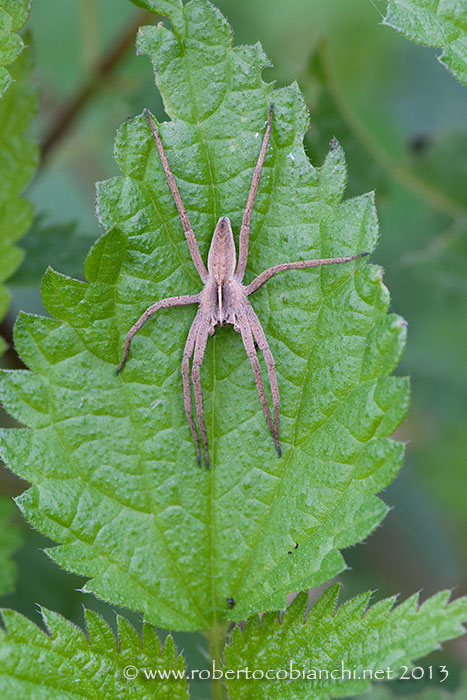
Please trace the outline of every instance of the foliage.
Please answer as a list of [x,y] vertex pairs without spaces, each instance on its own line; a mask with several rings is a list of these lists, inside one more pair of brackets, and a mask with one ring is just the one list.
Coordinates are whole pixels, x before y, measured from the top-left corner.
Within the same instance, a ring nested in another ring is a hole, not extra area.
[[10,558],[14,551],[18,549],[21,542],[21,538],[19,530],[11,524],[12,515],[15,511],[14,504],[3,496],[0,500],[0,595],[4,595],[11,592],[14,588],[16,570],[14,565]]
[[132,0],[136,6],[145,8],[151,12],[169,17],[176,32],[184,33],[183,0]]
[[[346,568],[341,550],[369,536],[388,510],[376,496],[398,474],[403,446],[388,439],[403,418],[408,402],[407,380],[391,376],[405,343],[405,321],[391,313],[381,270],[362,261],[352,265],[281,275],[252,298],[271,343],[280,382],[283,460],[276,458],[240,339],[227,327],[210,340],[202,374],[213,467],[211,473],[198,469],[184,413],[179,361],[194,309],[163,311],[136,336],[124,373],[114,376],[125,334],[144,309],[156,299],[200,289],[148,124],[142,115],[124,122],[117,135],[115,157],[123,175],[99,184],[98,215],[105,233],[88,255],[82,280],[81,262],[89,239],[76,233],[90,224],[56,226],[54,221],[77,216],[79,195],[70,214],[67,197],[46,220],[39,217],[26,244],[27,260],[8,283],[33,286],[50,262],[62,272],[47,271],[42,286],[43,302],[52,319],[22,314],[15,328],[15,345],[30,370],[2,372],[0,389],[5,408],[27,428],[1,431],[0,448],[11,469],[34,484],[18,501],[31,524],[60,544],[47,553],[65,569],[90,578],[85,588],[104,599],[144,613],[146,620],[177,630],[207,630],[211,655],[220,665],[227,621],[250,620],[234,630],[225,652],[225,667],[287,667],[289,661],[315,669],[341,663],[371,668],[410,662],[460,633],[467,615],[465,598],[449,604],[445,592],[420,605],[416,596],[395,608],[394,597],[369,607],[369,593],[336,607],[337,588],[330,589],[308,610],[304,593],[283,613],[254,613],[284,608],[287,594],[325,583]],[[170,18],[161,25],[140,30],[137,51],[150,57],[169,120],[158,126],[205,259],[217,217],[228,214],[237,234],[270,102],[274,102],[274,128],[255,210],[247,281],[274,262],[375,249],[378,232],[373,195],[352,196],[377,186],[384,226],[389,204],[399,217],[377,253],[384,260],[387,239],[410,276],[417,269],[446,291],[463,308],[466,202],[462,156],[466,143],[464,126],[427,135],[416,119],[415,134],[405,133],[397,119],[385,118],[400,138],[397,148],[383,147],[354,107],[352,85],[364,84],[367,66],[385,65],[385,78],[398,66],[362,44],[348,63],[348,47],[362,29],[360,9],[338,7],[346,42],[327,27],[331,46],[346,45],[347,84],[334,79],[322,42],[310,63],[306,98],[314,111],[310,166],[301,142],[309,120],[297,85],[276,90],[261,79],[267,60],[259,45],[233,47],[230,26],[207,0],[134,0],[135,4]],[[16,613],[5,612],[6,631],[0,634],[0,686],[2,697],[187,697],[186,681],[172,685],[124,680],[124,666],[185,670],[170,637],[163,650],[146,622],[144,644],[124,619],[119,621],[120,641],[94,613],[86,613],[90,639],[54,613],[43,613],[50,637]],[[326,698],[368,690],[367,681],[345,684],[229,681],[230,697]],[[141,69],[140,95],[126,72],[100,90],[90,90],[94,100],[105,94],[105,126],[149,103]],[[83,56],[70,48],[67,87],[77,84],[76,63],[91,65],[99,34],[92,29],[93,12],[110,21],[119,14],[117,0],[83,4]],[[72,148],[62,150],[62,173],[81,158],[75,185],[103,167],[104,142],[83,132]],[[416,377],[436,356],[436,378],[444,371],[461,378],[457,363],[438,361],[436,343],[419,341],[425,319],[411,313],[415,328],[411,364]],[[55,161],[41,171],[36,198],[48,204],[61,198]],[[417,240],[397,198],[405,187],[427,219],[416,223],[426,236]],[[411,310],[412,296],[395,280],[396,307]],[[123,32],[116,51],[106,48],[100,66],[117,59],[131,34]],[[429,327],[441,343],[445,320],[427,304],[434,320]],[[432,472],[447,460],[451,453],[433,445]],[[27,178],[6,173],[7,180],[24,182],[5,195],[16,202]],[[380,27],[381,35],[420,56],[426,55]],[[394,86],[380,75],[378,88],[389,103]],[[9,231],[24,231],[32,217],[28,208],[22,222],[12,220]],[[448,505],[457,503],[450,485],[440,489]],[[47,18],[48,35],[65,42],[65,27],[52,31]],[[344,153],[334,136],[343,144],[351,165],[349,189]],[[376,574],[391,566],[387,548]],[[211,697],[221,698],[223,686],[214,682]],[[47,86],[46,96],[54,110],[54,87]],[[161,115],[160,101],[155,95],[152,110]],[[62,609],[53,584],[53,607]],[[410,547],[409,537],[401,537],[397,545]],[[375,688],[374,699],[391,695]],[[412,436],[417,415],[405,430]],[[446,48],[446,31],[436,43]],[[70,576],[69,589],[82,585]],[[121,96],[133,90],[131,104]],[[82,123],[95,119],[90,109]],[[446,83],[462,91],[446,74]]]
[[[48,551],[57,564],[91,578],[86,587],[108,601],[145,612],[147,620],[174,629],[204,629],[214,617],[239,620],[260,610],[283,608],[287,593],[321,584],[346,568],[339,550],[365,538],[383,518],[387,507],[375,496],[398,472],[403,446],[387,439],[403,419],[408,399],[407,380],[388,376],[400,357],[405,337],[405,322],[387,312],[389,299],[378,268],[360,263],[281,277],[256,295],[255,303],[276,357],[282,397],[282,439],[285,455],[279,461],[269,440],[248,361],[230,328],[212,339],[202,374],[214,468],[209,473],[197,468],[190,433],[185,423],[179,363],[192,310],[162,314],[135,339],[129,363],[119,378],[114,375],[125,334],[144,308],[157,298],[198,288],[176,212],[146,120],[142,116],[124,123],[117,136],[116,157],[124,175],[99,186],[99,216],[108,233],[93,248],[85,265],[86,284],[48,270],[41,287],[44,306],[57,320],[21,314],[15,330],[15,347],[32,371],[4,371],[1,380],[2,401],[13,416],[31,429],[3,431],[1,452],[10,468],[35,485],[18,500],[30,523],[62,545]],[[237,232],[271,98],[276,106],[273,135],[254,217],[248,278],[277,261],[352,253],[373,248],[378,234],[372,195],[341,202],[346,176],[342,149],[334,147],[320,170],[310,166],[301,143],[308,118],[297,86],[274,91],[260,79],[266,60],[260,46],[231,48],[231,30],[218,11],[206,2],[195,0],[184,7],[184,35],[180,38],[162,26],[145,28],[139,33],[138,51],[148,53],[157,68],[156,77],[172,122],[161,125],[162,138],[205,257],[217,216],[228,213]],[[233,597],[236,605],[230,610],[226,599]]]
[[16,32],[23,27],[29,14],[30,4],[30,0],[0,0],[0,98],[2,97],[15,77],[11,75],[8,68],[15,60],[22,51],[24,47],[24,43],[22,39]]
[[[154,671],[173,669],[184,674],[184,662],[182,657],[177,655],[172,638],[167,636],[163,649],[153,628],[148,625],[144,625],[142,639],[124,617],[118,617],[118,638],[98,614],[88,610],[85,615],[88,637],[77,627],[54,612],[42,610],[43,620],[48,632],[41,630],[26,618],[11,610],[2,610],[6,630],[0,630],[0,685],[1,697],[5,700],[15,700],[19,698],[26,700],[72,700],[84,698],[90,700],[105,697],[116,699],[130,697],[145,700],[150,696],[155,700],[170,698],[181,700],[188,697],[186,681],[171,679],[146,681],[143,669]],[[126,679],[124,671],[127,666],[135,667],[139,672],[136,678]]]
[[[28,230],[32,217],[32,204],[19,196],[33,175],[37,162],[37,147],[26,133],[36,109],[36,94],[30,83],[31,58],[26,51],[19,56],[24,46],[23,41],[15,32],[23,26],[29,13],[29,2],[24,0],[0,0],[0,183],[0,321],[4,318],[8,308],[10,296],[3,283],[9,278],[21,262],[24,253],[14,244]],[[14,587],[16,569],[9,556],[20,545],[20,532],[10,523],[14,505],[6,499],[0,498],[0,594],[9,593]],[[5,348],[5,341],[0,337],[0,354]]]
[[[312,128],[307,143],[312,160],[319,160],[333,135],[342,143],[349,161],[349,192],[357,192],[374,184],[377,194],[377,204],[383,224],[381,257],[394,294],[393,304],[410,322],[410,370],[414,396],[408,434],[414,436],[408,458],[405,483],[396,487],[388,497],[396,507],[398,556],[411,557],[413,522],[417,517],[415,503],[419,504],[418,518],[433,518],[432,526],[439,534],[438,552],[425,522],[416,537],[420,560],[431,561],[432,569],[422,574],[418,565],[413,571],[414,587],[418,587],[428,575],[440,585],[451,585],[458,580],[458,566],[465,568],[465,544],[458,535],[466,532],[461,486],[465,479],[465,460],[460,435],[465,433],[463,411],[466,394],[465,350],[466,336],[458,319],[466,316],[467,210],[466,170],[467,136],[465,125],[456,121],[457,102],[449,102],[448,95],[459,101],[459,115],[465,112],[465,91],[440,70],[430,72],[429,52],[418,52],[412,47],[402,55],[407,67],[407,75],[402,84],[398,73],[396,102],[408,105],[411,124],[402,127],[401,110],[395,110],[395,118],[386,118],[383,129],[392,131],[389,139],[374,115],[370,117],[353,99],[336,70],[330,45],[320,41],[302,79],[312,119]],[[414,57],[421,62],[415,78],[426,81],[425,94],[431,90],[430,99],[424,102],[422,90],[417,94],[413,69]],[[432,112],[425,118],[424,111],[428,104],[437,111],[432,95],[443,93],[436,120]],[[389,66],[397,62],[398,54],[394,51],[386,53],[380,64]],[[385,95],[392,95],[390,77],[381,88]],[[440,565],[440,558],[448,552],[447,561]],[[432,84],[434,75],[439,75],[439,83]],[[460,561],[455,565],[456,545]],[[445,527],[439,527],[444,514]],[[404,505],[409,510],[404,518]]]
[[395,28],[408,38],[424,45],[442,48],[442,53],[439,58],[440,62],[447,67],[459,81],[467,85],[467,18],[464,2],[457,0],[446,0],[442,2],[435,0],[389,0],[387,12],[384,23]]
[[[25,51],[10,68],[14,81],[6,93],[0,100],[0,128],[2,136],[0,143],[0,180],[2,184],[0,191],[0,282],[4,282],[17,269],[24,254],[14,243],[28,230],[32,220],[33,210],[31,203],[20,196],[35,171],[38,155],[37,146],[26,133],[31,119],[35,112],[37,99],[36,94],[29,81],[31,69],[31,58]],[[5,316],[9,302],[9,293],[1,283],[0,288],[0,320]],[[4,348],[4,340],[0,348]]]
[[441,592],[419,605],[418,596],[413,596],[395,608],[395,597],[380,601],[368,608],[371,593],[361,594],[335,609],[339,586],[334,586],[326,591],[307,614],[307,595],[300,594],[280,619],[273,613],[248,621],[243,632],[238,626],[234,629],[231,641],[225,650],[225,663],[228,668],[273,669],[289,669],[290,659],[294,669],[312,671],[341,669],[356,670],[356,679],[330,680],[290,680],[253,682],[244,678],[227,681],[229,693],[233,700],[272,698],[292,700],[324,700],[328,698],[354,695],[370,688],[369,680],[359,680],[364,669],[374,671],[390,668],[395,679],[400,674],[402,665],[410,666],[413,660],[438,648],[440,641],[462,635],[464,631],[460,621],[467,620],[467,598],[462,598],[448,604],[450,592]]
[[83,263],[90,246],[96,238],[78,233],[76,222],[69,222],[65,224],[55,225],[49,223],[42,217],[37,217],[31,229],[22,244],[25,254],[25,259],[9,281],[10,286],[28,286],[39,285],[43,275],[48,266],[59,267],[62,273],[78,277],[82,275]]

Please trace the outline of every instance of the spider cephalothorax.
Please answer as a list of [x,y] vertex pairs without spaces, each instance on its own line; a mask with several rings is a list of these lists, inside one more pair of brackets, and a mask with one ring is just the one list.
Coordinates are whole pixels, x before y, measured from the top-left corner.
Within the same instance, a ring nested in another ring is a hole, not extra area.
[[[145,114],[155,139],[167,180],[179,213],[192,259],[204,285],[200,294],[171,297],[157,302],[148,308],[130,330],[125,339],[122,361],[115,372],[120,372],[126,362],[132,338],[148,319],[159,309],[175,306],[199,304],[199,309],[189,331],[183,355],[182,365],[185,411],[196,446],[198,464],[201,465],[201,449],[198,431],[193,417],[190,378],[190,360],[192,359],[192,381],[194,390],[196,414],[204,450],[205,463],[209,469],[209,450],[204,418],[200,373],[200,368],[204,355],[208,337],[214,334],[217,326],[231,324],[241,337],[251,364],[260,399],[266,419],[277,453],[281,456],[279,433],[280,399],[273,357],[260,322],[247,298],[278,272],[293,269],[302,269],[323,265],[348,262],[366,256],[367,252],[345,257],[282,263],[264,271],[248,285],[242,285],[247,262],[251,215],[271,132],[273,109],[271,104],[264,137],[253,177],[240,231],[238,263],[231,224],[227,217],[221,217],[215,228],[209,252],[207,269],[201,257],[196,238],[192,229],[164,151],[160,137],[148,110]],[[273,402],[273,418],[270,411],[266,396],[257,354],[257,348],[262,351],[267,370]]]

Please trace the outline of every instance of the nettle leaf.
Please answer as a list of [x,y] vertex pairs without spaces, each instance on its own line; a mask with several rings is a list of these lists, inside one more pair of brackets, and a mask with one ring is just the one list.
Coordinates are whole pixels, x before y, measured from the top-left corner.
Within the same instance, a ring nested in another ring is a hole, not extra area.
[[[162,649],[155,630],[150,625],[144,625],[142,639],[124,617],[118,617],[117,639],[101,617],[93,611],[85,610],[85,616],[88,638],[79,628],[56,613],[46,610],[41,611],[47,634],[20,614],[11,610],[2,610],[5,630],[0,630],[0,692],[3,700],[64,700],[99,699],[105,697],[114,699],[131,697],[146,700],[149,696],[157,700],[173,699],[178,700],[188,698],[183,656],[178,655],[172,637],[168,636]],[[159,671],[178,673],[176,678],[147,679],[145,672],[153,673]]]
[[23,40],[16,32],[24,26],[29,15],[31,0],[0,0],[0,98],[16,78],[10,74],[8,68],[15,60],[24,48],[24,44]]
[[442,48],[442,52],[438,60],[461,82],[467,85],[467,15],[464,2],[460,0],[407,0],[389,0],[386,17],[382,22],[397,30],[410,40],[428,46]]
[[2,496],[0,499],[0,595],[5,595],[13,591],[16,577],[16,568],[11,559],[11,555],[20,547],[21,541],[21,536],[20,531],[17,527],[13,527],[11,523],[12,517],[16,510],[12,501]]
[[185,31],[184,17],[183,4],[183,0],[132,0],[133,3],[138,6],[148,10],[151,12],[169,17],[175,30],[179,35],[183,35]]
[[[287,593],[320,585],[346,568],[340,550],[369,536],[388,510],[375,495],[390,483],[400,466],[404,446],[388,438],[401,422],[408,405],[408,380],[389,376],[401,356],[405,339],[405,322],[388,312],[389,300],[380,269],[363,262],[277,276],[252,298],[275,355],[281,398],[282,460],[275,454],[240,337],[229,326],[210,339],[201,374],[212,461],[211,472],[199,468],[184,411],[180,362],[194,308],[187,307],[159,313],[135,338],[128,363],[118,377],[114,376],[126,333],[148,304],[167,296],[198,291],[200,287],[146,118],[142,115],[125,123],[118,132],[115,154],[123,175],[99,185],[97,209],[106,233],[92,249],[85,266],[86,284],[48,270],[42,285],[43,302],[54,319],[21,314],[15,329],[16,348],[31,371],[3,372],[0,389],[5,408],[30,429],[3,431],[0,450],[11,469],[35,485],[17,501],[31,524],[62,545],[48,552],[62,567],[91,578],[85,588],[107,600],[145,613],[148,621],[174,629],[207,629],[214,619],[240,620],[260,610],[284,608]],[[252,222],[252,237],[247,282],[264,269],[281,261],[349,254],[373,249],[379,234],[372,194],[342,202],[347,170],[341,148],[333,148],[321,169],[310,165],[301,143],[309,118],[297,85],[275,91],[260,78],[266,59],[260,46],[231,47],[232,32],[223,16],[205,0],[193,0],[183,8],[183,31],[151,26],[139,31],[138,50],[151,56],[170,121],[160,125],[163,142],[205,259],[218,216],[229,215],[237,235],[271,100],[275,106],[273,130]]]
[[[32,221],[33,207],[31,203],[19,196],[32,177],[36,168],[38,159],[38,148],[26,133],[36,109],[37,99],[36,91],[29,82],[31,70],[31,59],[28,52],[24,52],[15,62],[11,70],[14,81],[7,92],[0,100],[0,180],[2,184],[0,190],[0,320],[5,316],[9,303],[9,293],[2,283],[12,275],[19,265],[23,257],[23,252],[14,244],[28,229]],[[5,344],[1,339],[1,349]]]
[[[419,605],[418,594],[394,608],[396,597],[382,600],[368,608],[371,593],[362,594],[336,608],[339,586],[333,586],[325,592],[307,614],[307,594],[300,594],[279,620],[277,614],[270,613],[247,622],[243,632],[238,626],[233,631],[230,643],[224,650],[225,668],[264,671],[268,669],[290,671],[291,663],[294,671],[307,672],[306,680],[264,680],[254,683],[241,674],[239,679],[227,679],[227,689],[232,700],[263,699],[312,700],[353,696],[370,688],[369,672],[390,668],[394,679],[402,674],[401,665],[410,666],[415,659],[439,648],[440,642],[460,636],[465,633],[461,621],[467,621],[467,598],[461,598],[449,603],[450,591],[442,591]],[[352,674],[341,674],[340,679],[326,678],[325,670],[342,672],[342,667]],[[365,680],[362,674],[367,671]]]

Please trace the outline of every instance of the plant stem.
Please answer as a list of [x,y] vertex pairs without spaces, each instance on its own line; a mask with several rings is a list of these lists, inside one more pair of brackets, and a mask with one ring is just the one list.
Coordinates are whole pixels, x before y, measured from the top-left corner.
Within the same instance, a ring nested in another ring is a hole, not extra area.
[[[221,661],[225,640],[226,633],[228,627],[226,623],[219,623],[215,620],[210,631],[206,633],[209,644],[209,654],[211,662],[211,669],[214,662],[216,669],[221,669]],[[211,679],[211,700],[224,700],[226,696],[225,693],[225,687],[222,680]]]

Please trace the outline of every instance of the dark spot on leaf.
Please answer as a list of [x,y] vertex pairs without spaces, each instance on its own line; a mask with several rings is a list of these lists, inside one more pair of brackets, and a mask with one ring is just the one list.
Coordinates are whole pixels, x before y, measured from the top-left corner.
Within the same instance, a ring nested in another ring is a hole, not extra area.
[[234,598],[230,597],[226,599],[227,601],[228,608],[231,609],[234,607],[235,603],[235,602]]

